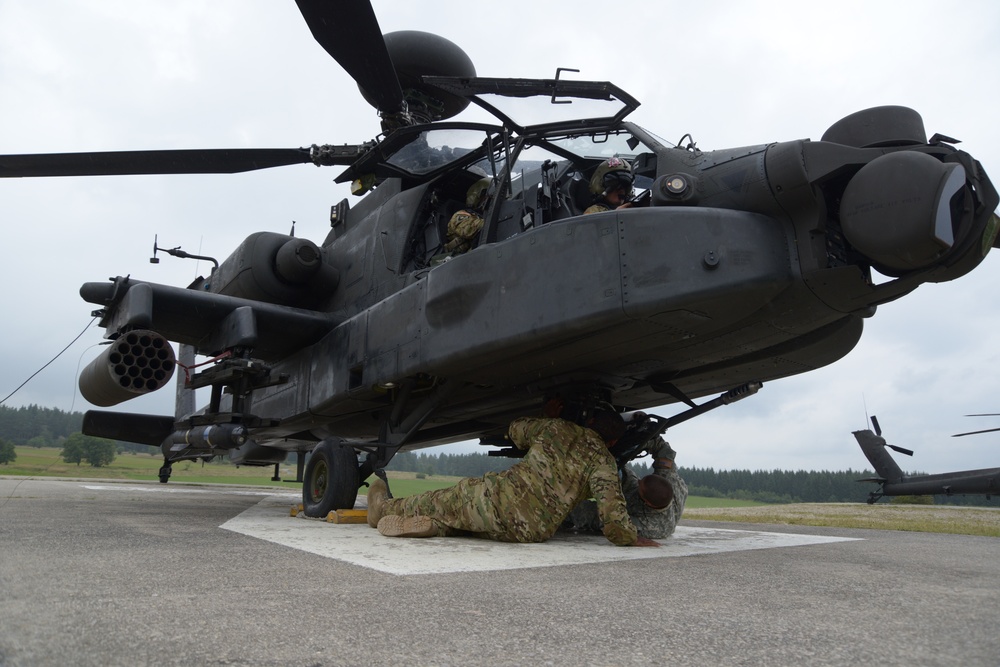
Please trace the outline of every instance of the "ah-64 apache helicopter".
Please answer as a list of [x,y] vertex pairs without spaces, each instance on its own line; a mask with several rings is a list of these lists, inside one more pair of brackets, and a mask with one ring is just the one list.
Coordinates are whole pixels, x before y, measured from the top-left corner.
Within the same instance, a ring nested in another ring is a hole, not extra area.
[[[670,425],[754,393],[762,382],[814,370],[848,354],[878,305],[897,299],[926,282],[945,282],[962,276],[981,262],[997,237],[997,193],[979,163],[942,134],[927,138],[920,115],[904,107],[876,107],[849,116],[832,125],[818,142],[800,140],[712,151],[670,144],[626,119],[639,102],[609,82],[481,78],[459,46],[428,33],[402,32],[383,36],[368,2],[297,1],[312,35],[354,79],[383,118],[383,136],[358,145],[269,150],[212,150],[0,156],[0,177],[161,173],[231,173],[301,163],[347,167],[337,178],[366,196],[351,207],[346,199],[331,208],[331,231],[321,243],[270,232],[252,234],[208,276],[182,288],[121,277],[83,285],[81,295],[97,307],[111,345],[80,375],[80,389],[92,404],[108,407],[166,386],[177,363],[191,370],[197,354],[212,358],[210,367],[180,380],[175,416],[87,412],[85,433],[157,446],[164,452],[163,482],[175,461],[224,455],[241,465],[273,465],[297,451],[306,512],[316,517],[354,504],[363,480],[382,469],[398,451],[475,438],[492,441],[513,417],[537,411],[545,397],[560,395],[582,405],[602,400],[625,412],[682,401],[690,408],[670,419],[636,420],[617,455],[621,462],[641,453],[645,440]],[[588,186],[599,164],[612,157],[627,161],[645,196],[630,208],[583,215],[594,194]],[[448,220],[483,176],[490,178],[483,226],[470,251],[454,255],[443,252]],[[538,124],[519,122],[506,104],[532,101],[602,112]],[[495,124],[452,121],[471,102],[493,115]],[[208,404],[196,410],[193,391],[210,387]],[[720,392],[720,397],[696,406],[693,399]],[[889,278],[876,285],[872,270]]]

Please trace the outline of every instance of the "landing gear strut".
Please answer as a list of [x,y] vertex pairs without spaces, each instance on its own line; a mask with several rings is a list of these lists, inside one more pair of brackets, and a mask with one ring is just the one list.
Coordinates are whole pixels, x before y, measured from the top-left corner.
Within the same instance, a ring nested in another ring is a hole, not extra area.
[[171,462],[165,458],[163,466],[159,470],[158,474],[160,483],[167,483],[172,473],[172,466]]
[[313,451],[306,466],[303,488],[303,499],[304,513],[310,517],[325,517],[330,511],[338,509],[350,509],[354,507],[360,485],[358,459],[354,448],[334,439],[328,439],[322,441]]

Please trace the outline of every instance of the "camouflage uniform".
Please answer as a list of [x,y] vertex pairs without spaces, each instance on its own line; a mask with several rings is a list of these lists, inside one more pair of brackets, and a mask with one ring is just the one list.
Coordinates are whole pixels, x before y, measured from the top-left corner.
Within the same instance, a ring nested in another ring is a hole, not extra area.
[[572,508],[585,498],[596,498],[595,509],[603,521],[602,533],[615,545],[633,545],[637,539],[636,529],[629,519],[614,460],[598,433],[561,419],[539,418],[521,418],[511,423],[508,436],[516,447],[529,450],[523,460],[505,471],[462,480],[453,487],[385,501],[382,515],[429,516],[434,521],[440,537],[468,532],[504,542],[543,542],[554,534]]
[[[671,536],[682,514],[688,493],[687,485],[678,474],[673,460],[676,454],[664,440],[658,437],[650,451],[654,460],[653,464],[654,474],[665,478],[671,486],[675,497],[667,507],[659,510],[650,507],[640,498],[638,485],[639,479],[631,469],[625,469],[621,483],[630,519],[637,528],[639,536],[650,539],[661,539]],[[594,501],[586,500],[572,510],[568,518],[566,528],[579,532],[601,532],[601,520]]]
[[474,211],[467,209],[462,209],[453,214],[447,226],[447,242],[444,246],[444,251],[459,254],[466,252],[471,248],[473,241],[484,225],[484,219]]
[[594,203],[590,206],[584,211],[584,215],[609,211],[612,210],[612,207],[606,203],[601,202]]

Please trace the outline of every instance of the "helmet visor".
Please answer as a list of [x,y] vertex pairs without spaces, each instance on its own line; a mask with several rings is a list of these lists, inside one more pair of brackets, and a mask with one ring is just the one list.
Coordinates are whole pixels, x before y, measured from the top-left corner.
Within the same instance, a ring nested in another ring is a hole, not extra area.
[[628,193],[632,191],[634,179],[630,172],[620,170],[618,171],[610,171],[603,176],[602,183],[605,192],[622,191]]

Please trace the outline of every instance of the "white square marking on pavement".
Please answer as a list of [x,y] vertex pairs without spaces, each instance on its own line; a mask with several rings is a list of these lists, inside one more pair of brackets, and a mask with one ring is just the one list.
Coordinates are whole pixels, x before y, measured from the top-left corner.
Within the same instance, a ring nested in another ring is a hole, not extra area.
[[332,524],[321,519],[291,518],[289,496],[271,496],[223,524],[221,528],[322,556],[397,575],[485,571],[699,555],[737,551],[852,541],[860,539],[811,535],[678,526],[674,535],[661,541],[661,548],[626,548],[614,546],[602,536],[559,534],[542,544],[504,543],[475,538],[385,538],[366,524]]

